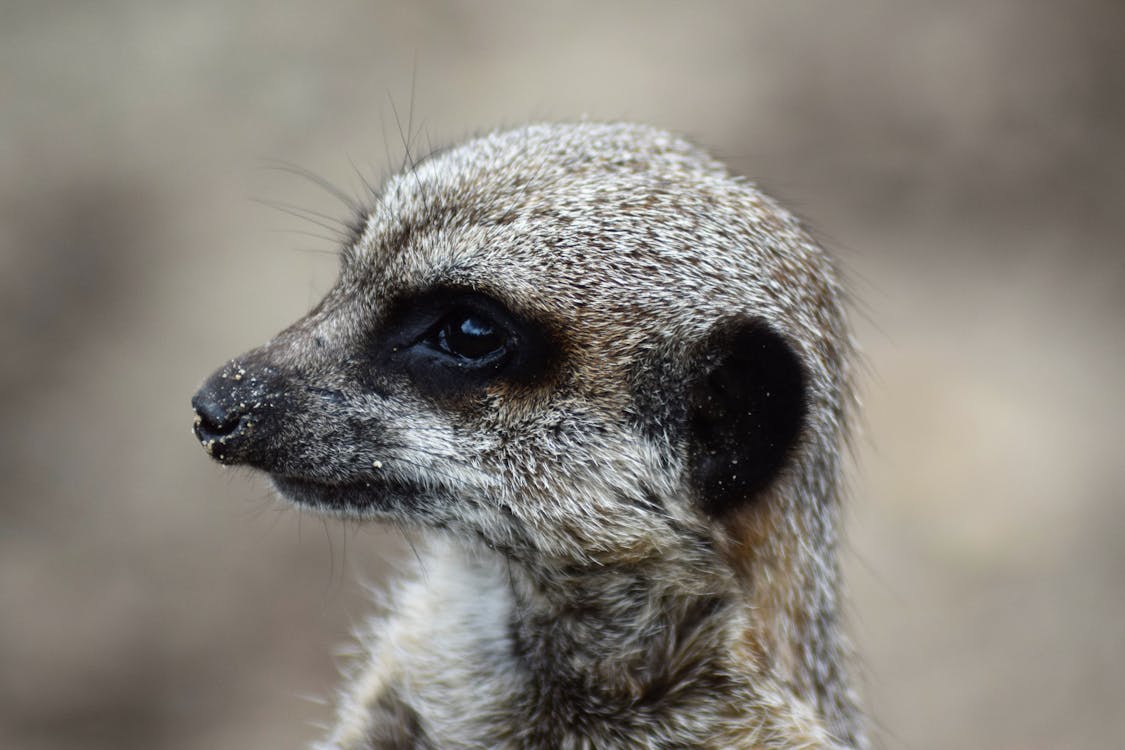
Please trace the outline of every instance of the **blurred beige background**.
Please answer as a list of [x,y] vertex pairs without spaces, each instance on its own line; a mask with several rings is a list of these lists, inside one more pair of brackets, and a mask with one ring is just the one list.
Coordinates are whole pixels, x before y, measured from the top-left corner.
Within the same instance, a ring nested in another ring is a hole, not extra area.
[[309,181],[269,167],[275,159],[299,165],[358,195],[356,168],[375,181],[403,159],[394,108],[420,132],[416,143],[440,145],[501,124],[581,117],[642,119],[690,134],[809,218],[850,270],[869,373],[848,535],[849,615],[881,748],[1115,748],[1125,743],[1125,396],[1125,6],[1120,1],[585,3],[453,2],[4,2],[0,5],[0,748],[301,748],[328,718],[340,647],[372,607],[364,591],[401,553],[401,538],[372,529],[338,526],[281,506],[257,477],[211,465],[190,435],[189,395],[214,366],[264,339],[305,311],[332,282],[336,264],[324,230],[253,202],[258,197],[347,218],[344,207]]

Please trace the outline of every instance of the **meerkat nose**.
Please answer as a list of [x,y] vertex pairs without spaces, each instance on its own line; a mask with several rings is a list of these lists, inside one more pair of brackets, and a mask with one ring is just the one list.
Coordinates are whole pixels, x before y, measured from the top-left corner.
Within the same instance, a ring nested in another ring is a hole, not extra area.
[[232,409],[225,405],[219,403],[214,394],[202,390],[192,397],[192,406],[196,413],[195,431],[201,440],[219,440],[229,437],[237,431],[245,413],[236,407]]
[[243,404],[223,401],[205,386],[192,397],[192,405],[196,415],[193,428],[195,435],[209,455],[216,460],[225,463],[236,463],[238,459],[237,442],[236,438],[245,433],[250,425],[249,415]]
[[222,463],[236,463],[245,462],[253,448],[251,435],[255,413],[262,410],[262,392],[263,384],[237,361],[215,373],[199,390],[193,397],[191,401],[195,414],[193,432],[209,455]]

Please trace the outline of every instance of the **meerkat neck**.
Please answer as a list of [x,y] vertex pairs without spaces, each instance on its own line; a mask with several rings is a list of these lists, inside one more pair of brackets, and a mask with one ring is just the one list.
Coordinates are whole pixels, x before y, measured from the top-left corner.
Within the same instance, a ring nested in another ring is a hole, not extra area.
[[716,590],[700,594],[661,584],[661,575],[650,566],[545,570],[512,563],[510,581],[513,604],[512,638],[516,651],[538,683],[564,695],[572,690],[586,696],[593,694],[608,702],[620,700],[630,704],[657,698],[656,691],[684,685],[719,669],[722,653],[713,646],[727,639],[733,618],[726,615],[737,603],[729,593]]

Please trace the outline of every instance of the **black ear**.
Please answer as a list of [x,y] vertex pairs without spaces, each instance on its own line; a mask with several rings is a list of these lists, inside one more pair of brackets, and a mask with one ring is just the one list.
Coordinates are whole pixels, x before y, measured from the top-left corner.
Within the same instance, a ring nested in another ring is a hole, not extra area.
[[806,412],[804,367],[792,347],[778,334],[759,321],[740,319],[719,326],[704,344],[688,396],[689,465],[691,480],[706,511],[716,516],[750,501],[774,479],[783,467],[800,432]]

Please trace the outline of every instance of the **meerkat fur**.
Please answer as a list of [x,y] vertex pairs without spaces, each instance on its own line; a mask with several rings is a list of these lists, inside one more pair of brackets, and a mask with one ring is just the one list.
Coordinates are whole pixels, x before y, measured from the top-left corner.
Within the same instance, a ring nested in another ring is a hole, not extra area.
[[283,497],[333,516],[394,523],[419,535],[419,572],[397,585],[391,614],[373,624],[339,704],[338,721],[318,750],[405,748],[601,749],[610,748],[867,748],[864,725],[847,673],[848,649],[840,630],[837,546],[843,456],[852,404],[852,345],[836,266],[795,217],[701,150],[670,133],[638,124],[539,124],[493,133],[429,156],[386,183],[342,254],[339,281],[314,310],[266,344],[222,366],[195,396],[196,433],[213,459],[267,471]]

